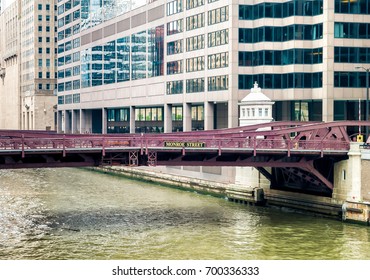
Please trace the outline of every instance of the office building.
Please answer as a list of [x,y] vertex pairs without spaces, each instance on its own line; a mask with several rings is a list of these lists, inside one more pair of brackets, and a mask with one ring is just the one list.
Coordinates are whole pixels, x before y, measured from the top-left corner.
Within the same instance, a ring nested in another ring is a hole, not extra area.
[[261,1],[234,0],[224,1],[211,0],[139,1],[134,2],[117,0],[104,1],[76,0],[63,0],[58,3],[58,130],[77,133],[90,132],[101,133],[156,132],[185,131],[238,126],[238,103],[249,91],[256,80],[265,94],[274,101],[273,116],[275,120],[329,121],[334,120],[358,119],[358,102],[362,101],[362,118],[364,120],[366,72],[355,67],[370,68],[370,1],[325,1],[321,0]]
[[56,105],[57,101],[56,90],[56,56],[57,52],[56,43],[56,6],[53,0],[16,0],[1,12],[1,27],[0,38],[1,42],[0,51],[0,62],[3,68],[2,83],[0,87],[1,109],[0,114],[1,128],[54,130],[56,126]]

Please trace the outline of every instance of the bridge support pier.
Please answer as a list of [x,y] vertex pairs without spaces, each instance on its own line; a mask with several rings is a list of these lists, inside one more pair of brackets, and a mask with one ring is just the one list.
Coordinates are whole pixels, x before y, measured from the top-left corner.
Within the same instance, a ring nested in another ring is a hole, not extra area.
[[345,161],[338,162],[334,168],[335,175],[334,180],[334,186],[332,198],[339,204],[342,204],[342,220],[347,221],[365,224],[369,224],[370,220],[370,202],[363,202],[363,188],[365,188],[362,178],[364,175],[362,168],[365,162],[362,161],[361,155],[360,144],[364,144],[362,143],[352,142],[348,153],[349,159]]
[[354,142],[350,142],[350,149],[348,153],[349,159],[344,161],[341,161],[335,164],[334,169],[334,186],[332,198],[341,204],[347,201],[351,201],[355,202],[362,201],[361,188],[362,184],[361,175],[361,158],[360,143]]

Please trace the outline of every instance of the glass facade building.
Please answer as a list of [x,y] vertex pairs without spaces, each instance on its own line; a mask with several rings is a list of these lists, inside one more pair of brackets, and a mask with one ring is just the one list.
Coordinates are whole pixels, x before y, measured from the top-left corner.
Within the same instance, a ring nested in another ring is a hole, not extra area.
[[[141,1],[59,0],[58,5],[58,76],[58,130],[76,133],[91,132],[100,133],[169,132],[234,127],[238,125],[238,102],[246,96],[256,80],[266,95],[275,101],[273,116],[275,120],[308,120],[321,121],[356,119],[352,113],[360,101],[365,102],[366,73],[354,67],[370,68],[370,4],[366,0],[350,1],[337,0],[333,1],[314,0],[262,1],[232,0],[228,1],[208,0],[173,0]],[[348,14],[361,15],[361,17],[348,17]],[[363,109],[361,119],[365,118]]]

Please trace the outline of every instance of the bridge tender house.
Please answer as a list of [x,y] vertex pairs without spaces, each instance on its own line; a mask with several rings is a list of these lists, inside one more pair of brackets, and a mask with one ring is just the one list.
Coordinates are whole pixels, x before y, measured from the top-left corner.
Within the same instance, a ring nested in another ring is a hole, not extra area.
[[177,147],[194,148],[203,148],[205,147],[205,143],[203,142],[189,142],[171,141],[165,141],[164,143],[164,147]]

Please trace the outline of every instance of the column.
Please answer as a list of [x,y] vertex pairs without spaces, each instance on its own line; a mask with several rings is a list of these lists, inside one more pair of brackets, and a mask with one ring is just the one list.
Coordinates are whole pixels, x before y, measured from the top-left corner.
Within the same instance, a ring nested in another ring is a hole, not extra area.
[[322,105],[322,121],[333,121],[334,117],[334,47],[335,43],[334,34],[334,1],[325,1],[324,5],[323,16],[323,22],[326,24],[323,24],[323,62],[322,75],[323,73],[322,82],[322,96],[321,96],[323,104]]
[[172,132],[172,104],[164,104],[164,132],[167,133]]
[[85,110],[81,109],[80,112],[80,133],[84,134],[84,132],[85,134],[87,130],[86,127],[86,114]]
[[135,133],[135,108],[134,106],[130,106],[130,133]]
[[210,130],[214,129],[214,109],[215,107],[213,102],[205,102],[204,105],[204,129],[206,130]]
[[183,131],[191,131],[192,129],[191,109],[191,103],[184,103],[183,106]]
[[107,134],[107,110],[106,108],[102,108],[102,134]]
[[71,133],[76,133],[76,129],[75,120],[76,116],[75,115],[75,110],[72,109],[71,112]]

